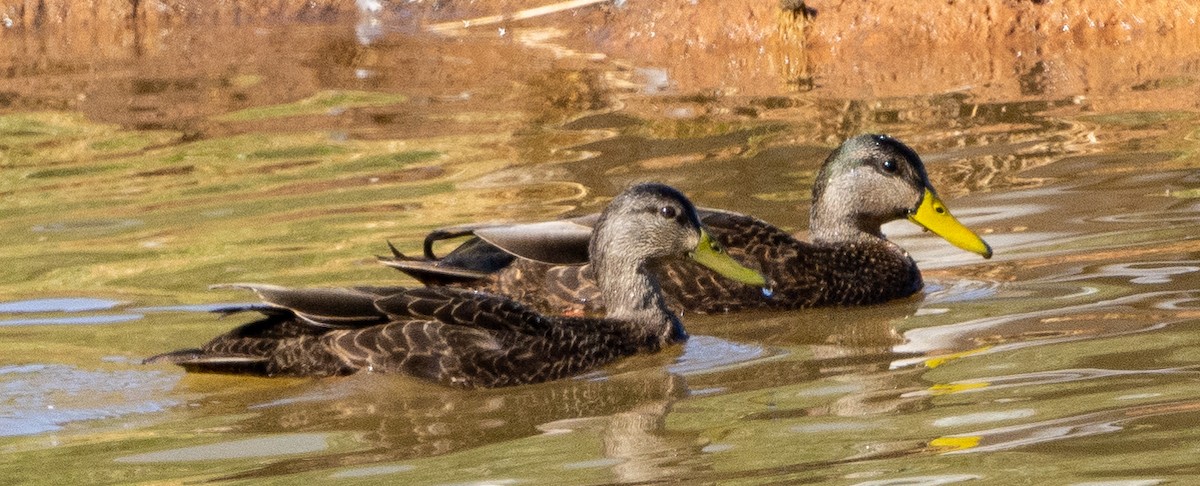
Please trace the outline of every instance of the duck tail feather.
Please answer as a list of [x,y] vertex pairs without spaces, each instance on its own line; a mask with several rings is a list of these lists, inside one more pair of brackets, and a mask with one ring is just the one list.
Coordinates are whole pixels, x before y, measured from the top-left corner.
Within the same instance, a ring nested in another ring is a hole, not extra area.
[[232,305],[215,308],[209,312],[219,314],[220,319],[228,316],[245,312],[257,312],[267,316],[280,315],[290,315],[292,311],[278,307],[265,304],[244,304],[240,305]]
[[[414,260],[414,258],[407,256],[398,250],[390,240],[388,240],[387,244],[389,248],[392,253],[392,258],[403,261]],[[382,260],[388,257],[381,256],[376,257]]]
[[210,354],[200,349],[190,348],[156,355],[143,360],[143,364],[171,363],[181,366],[188,372],[235,374],[266,375],[268,361],[267,357],[259,357],[239,355],[228,355]]

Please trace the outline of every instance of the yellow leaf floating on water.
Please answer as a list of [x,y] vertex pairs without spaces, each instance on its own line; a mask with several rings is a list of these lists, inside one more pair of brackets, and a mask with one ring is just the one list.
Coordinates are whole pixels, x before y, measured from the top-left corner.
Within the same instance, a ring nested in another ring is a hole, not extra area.
[[927,368],[935,368],[950,361],[964,357],[985,352],[991,348],[991,346],[985,346],[978,348],[928,359],[924,363]]
[[929,390],[933,395],[945,395],[970,390],[985,388],[991,385],[987,382],[968,382],[966,383],[936,384],[930,387]]
[[931,447],[948,450],[964,450],[973,448],[978,446],[981,440],[980,436],[952,436],[950,437],[941,437],[931,440],[928,445]]

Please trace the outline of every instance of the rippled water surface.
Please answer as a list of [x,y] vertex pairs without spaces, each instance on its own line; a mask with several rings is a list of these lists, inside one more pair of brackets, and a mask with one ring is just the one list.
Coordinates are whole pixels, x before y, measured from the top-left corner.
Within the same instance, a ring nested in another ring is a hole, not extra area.
[[[11,36],[0,91],[0,447],[2,482],[44,484],[191,482],[215,480],[491,484],[706,482],[876,484],[944,484],[977,479],[989,482],[1155,484],[1192,479],[1200,446],[1200,107],[1195,92],[1200,60],[1183,60],[1171,76],[1139,78],[1135,68],[1117,87],[1058,87],[1049,64],[1018,93],[981,95],[974,87],[895,98],[846,98],[817,72],[800,84],[782,77],[775,90],[740,88],[735,75],[707,87],[635,58],[604,55],[605,31],[574,37],[537,23],[446,35],[425,34],[399,9],[380,13],[364,6],[362,13],[250,26],[173,26],[86,56],[47,46],[56,30]],[[657,180],[676,185],[702,205],[747,212],[790,229],[805,230],[812,179],[821,161],[843,138],[864,132],[888,132],[916,147],[953,213],[991,242],[996,257],[983,261],[901,221],[884,229],[920,261],[927,285],[920,297],[868,308],[684,317],[693,337],[685,346],[625,361],[579,379],[503,390],[453,391],[399,377],[370,375],[310,380],[187,375],[173,366],[138,364],[147,355],[199,344],[243,320],[209,313],[223,304],[253,301],[253,295],[206,288],[213,283],[255,281],[293,286],[412,282],[374,261],[391,243],[416,252],[423,234],[434,227],[482,221],[530,221],[591,212],[632,181]]]

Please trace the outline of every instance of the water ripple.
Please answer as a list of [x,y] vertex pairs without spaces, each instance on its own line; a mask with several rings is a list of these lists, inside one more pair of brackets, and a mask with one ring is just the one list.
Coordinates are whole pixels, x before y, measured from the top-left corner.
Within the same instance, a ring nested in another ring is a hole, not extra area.
[[0,320],[0,326],[55,325],[83,325],[115,323],[141,319],[144,315],[132,313],[112,314],[90,314],[94,312],[111,310],[123,304],[123,302],[108,299],[64,297],[60,298],[50,298],[0,302],[0,314],[32,314],[36,313],[65,314],[87,313],[82,315],[25,317],[26,318]]
[[155,372],[133,371],[101,371],[85,370],[65,365],[32,364],[0,367],[0,389],[4,397],[4,406],[0,410],[0,436],[14,436],[29,435],[58,430],[66,423],[120,417],[132,414],[142,414],[162,411],[176,404],[174,400],[146,398],[172,390],[179,376]]
[[114,219],[112,220],[85,220],[50,222],[45,224],[32,226],[30,231],[37,232],[74,232],[78,231],[89,232],[116,232],[140,226],[144,223],[140,220],[134,219]]
[[1068,282],[1082,280],[1095,280],[1105,278],[1121,278],[1131,283],[1147,285],[1172,283],[1179,277],[1200,272],[1200,260],[1148,260],[1142,261],[1073,268],[1066,274],[1049,275],[1036,279],[1029,280],[1033,282]]
[[669,372],[683,374],[695,374],[716,371],[758,360],[765,357],[769,357],[775,354],[760,346],[737,343],[709,336],[692,336],[684,346],[684,352],[677,362],[668,367]]
[[1182,413],[1194,413],[1200,411],[1200,401],[1180,401],[1120,408],[1090,413],[1027,424],[989,429],[963,434],[957,434],[936,439],[930,445],[942,443],[963,445],[945,454],[973,453],[1006,450],[1042,443],[1116,432],[1122,430],[1125,422],[1150,417]]
[[[905,343],[894,346],[893,351],[899,353],[927,353],[934,350],[972,350],[969,354],[987,354],[1014,350],[1031,346],[1116,336],[1151,331],[1193,317],[1183,305],[1198,299],[1197,291],[1148,292],[1082,304],[981,318],[950,325],[913,329],[904,333]],[[1066,317],[1101,312],[1106,311],[1105,324],[1097,324],[1095,319],[1088,319],[1095,324],[1086,329],[1077,329],[1073,327],[1050,329],[1046,327],[1058,324],[1072,326],[1072,320]],[[1152,322],[1142,319],[1124,319],[1137,312],[1137,306],[1163,310],[1186,309],[1173,319],[1158,315]],[[929,356],[894,361],[891,365],[893,369],[927,362]],[[1129,324],[1117,323],[1113,319],[1130,320]],[[1121,313],[1111,314],[1114,308],[1125,308]],[[1022,325],[1030,322],[1039,323],[1033,327]],[[990,343],[982,345],[985,335]],[[1008,333],[1002,330],[1012,328]]]
[[114,460],[119,463],[159,463],[243,459],[262,458],[318,452],[328,449],[327,433],[308,433],[306,434],[285,434],[165,450],[121,457]]
[[132,321],[145,317],[141,314],[116,314],[114,315],[97,315],[70,317],[53,317],[21,319],[0,320],[0,326],[53,325],[82,325],[107,324]]
[[1183,222],[1200,223],[1200,212],[1193,210],[1180,211],[1165,210],[1161,211],[1137,212],[1101,216],[1090,219],[1089,221],[1105,223],[1179,223]]
[[25,313],[48,312],[78,312],[108,310],[119,306],[121,302],[107,299],[85,298],[49,298],[4,302],[0,302],[0,313]]
[[1130,376],[1147,376],[1173,374],[1193,374],[1200,375],[1200,365],[1184,367],[1142,370],[1092,369],[1066,369],[977,378],[933,385],[929,389],[905,393],[902,397],[909,397],[967,393],[990,391],[1007,388],[1069,383],[1113,377]]

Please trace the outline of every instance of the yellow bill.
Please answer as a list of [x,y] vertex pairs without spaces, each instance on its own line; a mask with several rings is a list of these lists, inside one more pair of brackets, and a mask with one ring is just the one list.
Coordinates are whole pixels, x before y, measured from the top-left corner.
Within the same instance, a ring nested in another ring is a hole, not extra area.
[[690,254],[691,258],[702,265],[727,278],[740,282],[761,287],[766,287],[766,279],[760,273],[742,265],[728,255],[718,243],[714,242],[708,232],[702,229],[700,241],[697,246]]
[[955,218],[951,214],[944,204],[931,190],[927,188],[920,204],[915,211],[909,213],[910,220],[936,234],[957,247],[981,255],[985,258],[989,258],[993,255],[990,246],[975,233],[963,225]]

